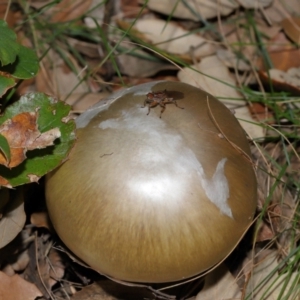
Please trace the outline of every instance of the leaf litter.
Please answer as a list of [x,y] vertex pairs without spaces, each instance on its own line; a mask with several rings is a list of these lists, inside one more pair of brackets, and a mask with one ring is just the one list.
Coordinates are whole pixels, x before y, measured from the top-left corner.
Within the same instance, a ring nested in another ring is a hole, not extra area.
[[[203,282],[194,286],[184,285],[176,290],[168,289],[163,293],[157,292],[159,288],[121,285],[105,278],[85,267],[55,238],[45,207],[25,209],[28,220],[24,226],[24,209],[10,221],[20,224],[3,240],[10,241],[0,250],[1,282],[9,282],[10,290],[0,283],[0,290],[7,299],[23,299],[26,294],[30,300],[43,295],[44,299],[152,299],[172,299],[184,289],[195,292],[177,299],[223,299],[227,297],[233,299],[271,299],[285,296],[299,276],[296,268],[286,273],[276,268],[279,264],[286,265],[290,253],[299,243],[299,227],[294,225],[298,212],[298,190],[294,183],[299,179],[299,158],[292,153],[300,151],[294,144],[275,142],[267,139],[278,139],[283,136],[275,130],[280,125],[289,133],[299,134],[299,130],[283,118],[278,121],[277,108],[283,110],[290,105],[299,104],[295,98],[291,104],[279,104],[274,107],[264,102],[257,103],[250,101],[253,97],[245,93],[244,86],[256,86],[262,93],[261,99],[267,96],[270,77],[276,90],[294,93],[298,86],[290,79],[282,81],[294,88],[281,86],[273,75],[273,71],[257,49],[257,37],[262,38],[259,42],[265,49],[275,69],[279,70],[282,79],[290,68],[299,68],[299,34],[296,16],[300,11],[298,0],[276,1],[179,1],[177,6],[175,1],[164,1],[148,0],[147,6],[133,26],[129,38],[122,39],[124,31],[129,30],[132,21],[138,16],[144,1],[121,1],[120,6],[116,1],[111,16],[99,1],[63,1],[44,13],[53,24],[67,22],[85,27],[86,39],[70,34],[57,38],[59,47],[54,47],[42,58],[41,69],[33,85],[24,87],[25,91],[32,90],[47,92],[73,105],[73,115],[77,115],[111,92],[120,88],[120,83],[131,85],[158,79],[169,79],[182,81],[207,90],[228,105],[235,113],[254,145],[252,151],[257,170],[258,182],[258,219],[255,230],[255,241],[249,240],[240,263],[233,268],[229,262],[238,258],[229,258],[224,265],[209,274]],[[102,27],[102,22],[108,22],[111,30],[107,34],[109,45],[105,45],[99,36],[99,32],[95,32],[95,18]],[[35,32],[46,48],[55,44],[47,38],[51,32],[46,28]],[[111,59],[102,62],[110,50],[115,55],[119,70],[114,69]],[[1,207],[1,221],[9,218],[5,211],[7,203]],[[36,9],[44,7],[45,1],[31,1]],[[257,25],[258,33],[248,28],[251,20]],[[173,63],[163,57],[176,57]],[[1,160],[7,164],[9,159],[4,155]],[[297,295],[287,295],[288,299],[296,299]],[[288,286],[285,282],[286,275],[290,276]],[[18,288],[26,278],[27,285]],[[89,31],[93,33],[93,39],[88,38]],[[251,8],[252,19],[248,19]],[[238,248],[232,255],[240,253]]]

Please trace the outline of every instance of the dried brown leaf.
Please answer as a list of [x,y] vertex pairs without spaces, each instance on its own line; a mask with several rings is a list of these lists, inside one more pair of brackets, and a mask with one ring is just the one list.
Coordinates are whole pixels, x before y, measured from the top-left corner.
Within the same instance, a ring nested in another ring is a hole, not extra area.
[[92,0],[84,0],[86,1],[78,0],[62,0],[56,6],[55,5],[51,11],[51,20],[53,23],[70,21],[74,19],[79,18],[85,13],[87,12],[92,3]]
[[299,45],[300,43],[300,18],[293,17],[295,18],[290,18],[284,19],[281,23],[285,32],[290,39],[294,42]]
[[18,165],[25,160],[26,156],[26,151],[35,149],[39,149],[44,148],[48,146],[53,145],[53,141],[60,136],[60,132],[58,128],[52,129],[44,133],[40,133],[37,127],[38,112],[25,112],[21,113],[6,121],[0,126],[0,133],[6,138],[8,143],[10,147],[11,155],[10,161],[7,161],[5,156],[0,152],[0,163],[10,168],[14,167]]
[[0,299],[11,300],[33,300],[43,295],[41,293],[34,284],[30,283],[19,276],[19,275],[15,274],[14,276],[10,277],[0,271]]

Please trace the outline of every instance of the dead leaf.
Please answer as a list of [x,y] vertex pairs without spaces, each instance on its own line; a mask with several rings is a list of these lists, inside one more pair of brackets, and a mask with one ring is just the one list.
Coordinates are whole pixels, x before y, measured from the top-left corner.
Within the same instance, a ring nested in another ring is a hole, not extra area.
[[[267,255],[258,262],[252,271],[252,274],[246,288],[246,296],[251,295],[252,299],[259,299],[270,300],[279,299],[280,294],[280,299],[297,299],[297,294],[299,297],[299,291],[294,287],[294,292],[287,298],[286,297],[291,290],[293,283],[295,287],[299,284],[299,274],[296,272],[291,273],[291,277],[287,277],[290,275],[289,272],[282,274],[278,274],[278,271],[273,273],[275,269],[278,265],[277,258],[277,251],[275,250]],[[286,281],[288,280],[287,284],[285,287]]]
[[[291,68],[300,66],[300,50],[298,49],[287,49],[289,50],[272,51],[268,53],[274,69],[278,69],[284,71],[286,71]],[[267,68],[266,68],[262,59],[260,59],[257,64],[257,68],[261,71],[266,71]]]
[[[240,5],[237,2],[229,0],[221,0],[223,1],[215,0],[193,0],[187,1],[188,6],[181,1],[167,0],[162,1],[160,0],[149,0],[147,5],[150,9],[169,16],[172,12],[172,16],[179,18],[192,20],[196,21],[200,21],[218,16],[219,15],[225,16],[231,13],[235,9]],[[139,2],[144,3],[143,0]]]
[[273,1],[272,5],[266,8],[264,8],[263,12],[266,17],[272,25],[280,22],[288,16],[286,15],[299,15],[300,13],[300,9],[299,0],[289,0],[279,1],[275,0],[277,1]]
[[261,126],[255,125],[255,121],[252,117],[246,104],[241,95],[237,90],[235,81],[225,65],[223,63],[217,56],[210,56],[200,60],[202,61],[198,64],[191,67],[201,72],[196,72],[189,68],[184,68],[177,74],[180,81],[199,87],[209,93],[218,98],[230,109],[234,110],[236,118],[238,118],[241,125],[250,136],[252,138],[260,138],[264,137],[264,132]]
[[0,249],[4,247],[14,239],[23,228],[26,220],[26,216],[24,210],[24,200],[22,192],[22,189],[17,189],[19,190],[12,192],[11,190],[11,195],[10,199],[8,203],[5,207],[2,212],[3,215],[0,221],[0,234],[1,232],[0,241]]
[[[186,61],[192,61],[192,56],[197,59],[198,59],[204,56],[210,55],[215,52],[215,47],[198,34],[193,34],[177,25],[175,22],[167,22],[157,19],[138,19],[134,25],[134,29],[131,33],[152,44],[162,50],[172,54],[176,54]],[[130,24],[120,20],[117,23],[123,28],[129,28]]]
[[205,283],[203,288],[197,295],[195,300],[210,300],[237,299],[241,299],[242,294],[236,280],[223,263],[221,265],[205,276]]
[[39,72],[36,77],[36,90],[53,95],[62,100],[61,95],[67,95],[71,93],[88,93],[91,89],[89,80],[83,80],[84,76],[86,75],[86,71],[83,71],[78,62],[71,54],[63,49],[61,49],[67,61],[68,59],[75,69],[76,74],[70,69],[58,54],[52,50],[50,50],[41,62],[41,68]]
[[55,23],[60,22],[65,22],[73,20],[77,18],[79,18],[86,12],[87,12],[92,3],[92,0],[84,0],[86,1],[78,0],[62,0],[50,10],[48,10],[48,14],[51,15],[51,22]]
[[[84,111],[101,100],[109,96],[110,93],[103,91],[104,92],[92,93],[84,93],[80,94],[74,93],[67,98],[65,102],[70,105],[72,106],[72,108],[73,112],[80,113],[84,112]],[[64,95],[63,98],[65,98]]]
[[[143,78],[153,76],[157,73],[164,70],[177,70],[177,67],[165,61],[156,59],[156,60],[151,59],[146,51],[139,49],[127,42],[122,41],[122,45],[126,50],[124,54],[120,53],[117,57],[119,65],[120,72],[129,76],[137,78]],[[128,52],[129,54],[125,54]]]
[[284,19],[281,23],[285,32],[290,39],[297,44],[300,45],[300,18],[294,17],[295,18],[290,18]]
[[60,280],[63,278],[65,271],[65,266],[63,262],[63,260],[61,256],[56,249],[52,248],[51,248],[49,252],[48,259],[48,263],[50,268],[49,273],[49,286],[52,287]]
[[53,145],[53,141],[60,136],[60,132],[58,128],[55,128],[41,134],[37,128],[37,124],[38,112],[25,112],[21,113],[6,121],[0,126],[0,133],[6,138],[8,143],[10,147],[11,157],[10,161],[7,161],[5,156],[0,152],[0,163],[10,168],[14,167],[18,165],[25,160],[26,156],[25,154],[28,150],[39,149],[44,148],[48,146]]
[[235,53],[230,50],[220,49],[217,50],[217,55],[220,60],[228,67],[231,68],[235,68],[238,70],[243,71],[247,71],[251,70],[251,68],[249,64],[245,62],[246,61],[238,57]]
[[0,177],[0,186],[7,187],[7,188],[11,188],[13,187],[9,184],[8,180],[7,180],[1,176]]
[[268,85],[270,84],[270,80],[275,90],[284,91],[289,92],[294,95],[300,95],[300,68],[292,68],[288,70],[287,71],[287,72],[281,70],[275,69],[270,69],[268,73],[266,72],[259,72],[260,78],[261,78],[262,82]]
[[16,258],[16,260],[15,262],[11,264],[11,266],[15,272],[22,272],[27,266],[29,262],[29,258],[30,259],[28,254],[28,250],[26,248],[26,250],[21,252]]
[[37,288],[34,284],[30,283],[22,278],[18,275],[16,274],[11,277],[7,276],[7,275],[0,271],[0,299],[11,300],[34,300],[38,297],[42,297],[42,294]]
[[268,6],[274,1],[272,0],[238,0],[238,1],[244,8],[249,9],[260,9]]

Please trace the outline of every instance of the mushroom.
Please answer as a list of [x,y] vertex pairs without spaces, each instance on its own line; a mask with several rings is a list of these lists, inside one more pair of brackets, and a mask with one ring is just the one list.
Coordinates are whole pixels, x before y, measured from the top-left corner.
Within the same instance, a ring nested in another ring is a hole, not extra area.
[[257,191],[256,177],[250,158],[250,149],[245,133],[232,113],[222,103],[206,92],[184,83],[164,81],[157,81],[125,89],[100,102],[77,118],[78,140],[70,155],[70,159],[49,175],[46,181],[46,199],[50,217],[59,236],[69,249],[94,269],[105,275],[124,281],[158,283],[176,281],[191,277],[211,268],[226,257],[234,248],[252,222],[256,207]]

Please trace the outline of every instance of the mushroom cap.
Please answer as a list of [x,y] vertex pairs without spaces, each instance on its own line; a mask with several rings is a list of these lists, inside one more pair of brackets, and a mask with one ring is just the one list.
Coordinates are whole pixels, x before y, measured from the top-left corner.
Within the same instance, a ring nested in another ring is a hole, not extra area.
[[[46,199],[50,217],[54,227],[63,242],[80,258],[100,273],[122,280],[137,282],[170,282],[192,277],[210,268],[225,258],[235,247],[251,223],[255,212],[257,195],[256,177],[251,163],[247,157],[251,155],[248,142],[243,130],[234,116],[222,103],[206,92],[184,83],[163,81],[144,84],[123,90],[100,102],[77,118],[78,140],[70,155],[70,159],[47,177],[46,186]],[[173,103],[166,104],[160,119],[161,106],[152,107],[148,116],[148,107],[143,107],[147,93],[166,90],[167,96],[176,100],[181,109]]]

